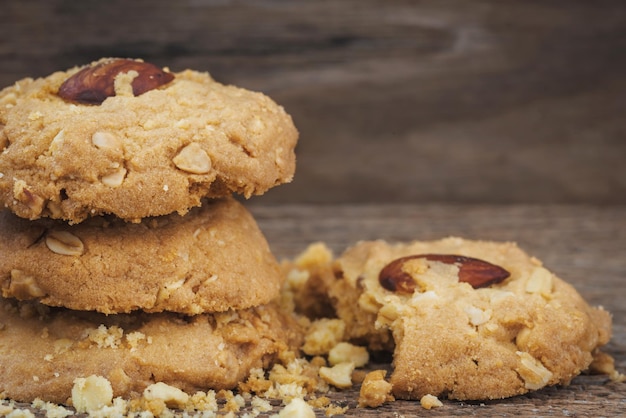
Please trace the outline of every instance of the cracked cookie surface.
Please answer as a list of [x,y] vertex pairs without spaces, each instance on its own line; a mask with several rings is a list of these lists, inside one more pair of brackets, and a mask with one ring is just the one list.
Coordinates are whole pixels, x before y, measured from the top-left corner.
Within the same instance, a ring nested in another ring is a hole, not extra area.
[[[333,259],[328,249],[313,246],[296,260],[295,268],[309,272],[310,277],[300,291],[303,298],[324,289],[337,316],[345,322],[345,339],[369,345],[370,349],[393,351],[393,371],[390,380],[395,398],[418,399],[427,394],[465,400],[496,399],[518,395],[550,385],[565,384],[588,368],[599,348],[610,340],[611,315],[602,309],[589,306],[575,289],[545,268],[539,260],[528,255],[515,244],[447,238],[436,241],[392,244],[384,241],[361,242],[346,250],[340,257]],[[497,280],[484,285],[482,278],[493,272]],[[506,270],[508,277],[502,275],[502,269]]]
[[232,197],[207,201],[184,216],[174,214],[144,219],[141,223],[128,223],[113,217],[94,217],[73,226],[59,220],[45,219],[30,221],[20,218],[5,209],[0,215],[0,282],[3,296],[27,300],[37,300],[45,304],[79,310],[93,310],[109,314],[141,309],[150,312],[170,311],[193,314],[246,308],[266,303],[278,296],[282,279],[279,266],[257,224],[247,209]]
[[[147,79],[133,60],[133,66],[116,77],[107,77],[115,82],[114,95],[103,97],[100,104],[86,104],[64,99],[57,94],[63,83],[86,67],[78,67],[37,79],[24,79],[0,91],[0,202],[19,216],[30,219],[49,217],[77,223],[92,215],[111,214],[127,220],[137,221],[143,217],[185,212],[198,205],[203,197],[221,197],[236,192],[247,197],[263,193],[273,186],[291,181],[295,170],[295,147],[298,135],[291,118],[282,107],[263,94],[216,82],[209,74],[188,70],[173,74],[173,79],[135,96],[131,87],[134,80]],[[109,61],[104,59],[90,65],[95,66]]]

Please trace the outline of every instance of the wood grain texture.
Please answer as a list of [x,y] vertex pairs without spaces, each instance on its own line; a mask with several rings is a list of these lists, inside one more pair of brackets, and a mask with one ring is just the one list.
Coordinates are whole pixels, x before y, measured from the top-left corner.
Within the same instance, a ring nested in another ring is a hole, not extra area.
[[217,80],[268,93],[291,113],[301,133],[295,182],[268,192],[266,202],[332,203],[371,202],[408,203],[626,203],[626,117],[626,4],[621,0],[592,2],[563,0],[506,2],[496,0],[396,1],[373,0],[261,1],[204,0],[102,1],[33,0],[4,2],[0,10],[0,87],[26,76],[40,76],[105,56],[139,57],[178,70],[189,68],[210,72]]

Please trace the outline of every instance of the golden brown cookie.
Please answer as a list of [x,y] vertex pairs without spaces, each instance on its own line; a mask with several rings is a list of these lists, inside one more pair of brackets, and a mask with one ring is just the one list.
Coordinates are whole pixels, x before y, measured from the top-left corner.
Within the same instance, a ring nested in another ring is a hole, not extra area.
[[123,219],[136,221],[143,217],[185,212],[206,197],[221,197],[235,192],[248,196],[263,193],[271,187],[292,180],[295,168],[294,149],[298,135],[291,118],[282,107],[263,94],[217,83],[209,74],[189,70],[173,73],[136,60],[104,59],[86,66],[75,68],[38,79],[24,79],[0,91],[0,203],[23,218],[53,217],[77,223],[92,215],[113,214]]
[[301,339],[300,331],[293,318],[272,304],[239,311],[197,315],[190,317],[172,313],[147,314],[142,312],[129,314],[109,315],[49,307],[33,302],[21,302],[0,298],[0,321],[2,325],[0,351],[0,394],[17,401],[31,402],[36,398],[57,403],[67,403],[75,379],[95,375],[109,379],[115,397],[131,398],[141,394],[146,387],[156,382],[162,382],[190,393],[212,389],[231,389],[244,380],[252,368],[267,368],[283,353],[295,350]]
[[241,309],[266,303],[278,296],[282,279],[280,269],[253,217],[242,204],[229,197],[223,199],[206,201],[202,207],[193,208],[185,217],[175,214],[143,219],[141,223],[128,223],[113,217],[93,217],[79,224],[69,225],[59,220],[45,219],[30,221],[20,218],[5,210],[0,215],[0,284],[3,296],[26,300],[33,299],[48,305],[80,310],[91,310],[107,313],[120,313],[140,309],[151,312],[170,311],[192,314]]
[[427,394],[465,400],[494,399],[518,395],[550,385],[565,384],[589,367],[599,348],[610,340],[611,315],[601,308],[590,307],[574,288],[546,269],[538,259],[529,256],[514,244],[448,238],[436,241],[392,244],[382,241],[360,242],[332,261],[329,250],[314,246],[295,261],[295,271],[308,271],[312,275],[299,291],[305,295],[324,288],[339,317],[345,322],[345,339],[367,344],[373,349],[393,350],[393,372],[390,379],[395,397],[405,399],[418,399]]

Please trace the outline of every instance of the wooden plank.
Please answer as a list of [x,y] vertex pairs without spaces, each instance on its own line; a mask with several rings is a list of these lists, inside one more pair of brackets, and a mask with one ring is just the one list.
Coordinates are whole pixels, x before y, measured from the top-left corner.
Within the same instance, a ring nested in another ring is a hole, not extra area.
[[387,202],[394,203],[462,202],[469,203],[626,203],[626,118],[622,117],[626,102],[626,8],[622,0],[586,1],[503,2],[496,0],[466,2],[461,0],[437,1],[327,0],[278,2],[269,0],[251,1],[94,1],[33,0],[5,3],[0,10],[0,87],[26,76],[39,76],[108,55],[137,56],[179,70],[187,67],[210,72],[219,80],[268,93],[288,109],[301,132],[295,183],[268,192],[266,201],[313,203]]

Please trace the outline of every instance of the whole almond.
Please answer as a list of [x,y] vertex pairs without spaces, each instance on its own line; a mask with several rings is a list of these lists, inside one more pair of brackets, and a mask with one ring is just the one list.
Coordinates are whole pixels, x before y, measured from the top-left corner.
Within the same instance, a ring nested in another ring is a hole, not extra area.
[[479,259],[465,256],[446,254],[423,254],[408,256],[396,259],[385,266],[379,274],[379,282],[383,288],[392,291],[403,294],[409,294],[414,292],[416,287],[416,283],[411,276],[403,270],[404,263],[412,259],[424,258],[426,260],[458,265],[459,269],[458,278],[460,282],[468,283],[474,288],[486,287],[501,282],[510,276],[509,272],[501,267]]
[[65,100],[85,104],[99,105],[108,97],[115,96],[115,79],[118,74],[133,71],[138,73],[131,83],[134,96],[138,96],[148,91],[168,83],[174,79],[174,75],[161,69],[150,63],[128,59],[111,59],[111,60],[99,62],[93,65],[85,67],[66,80],[59,89],[58,95]]

